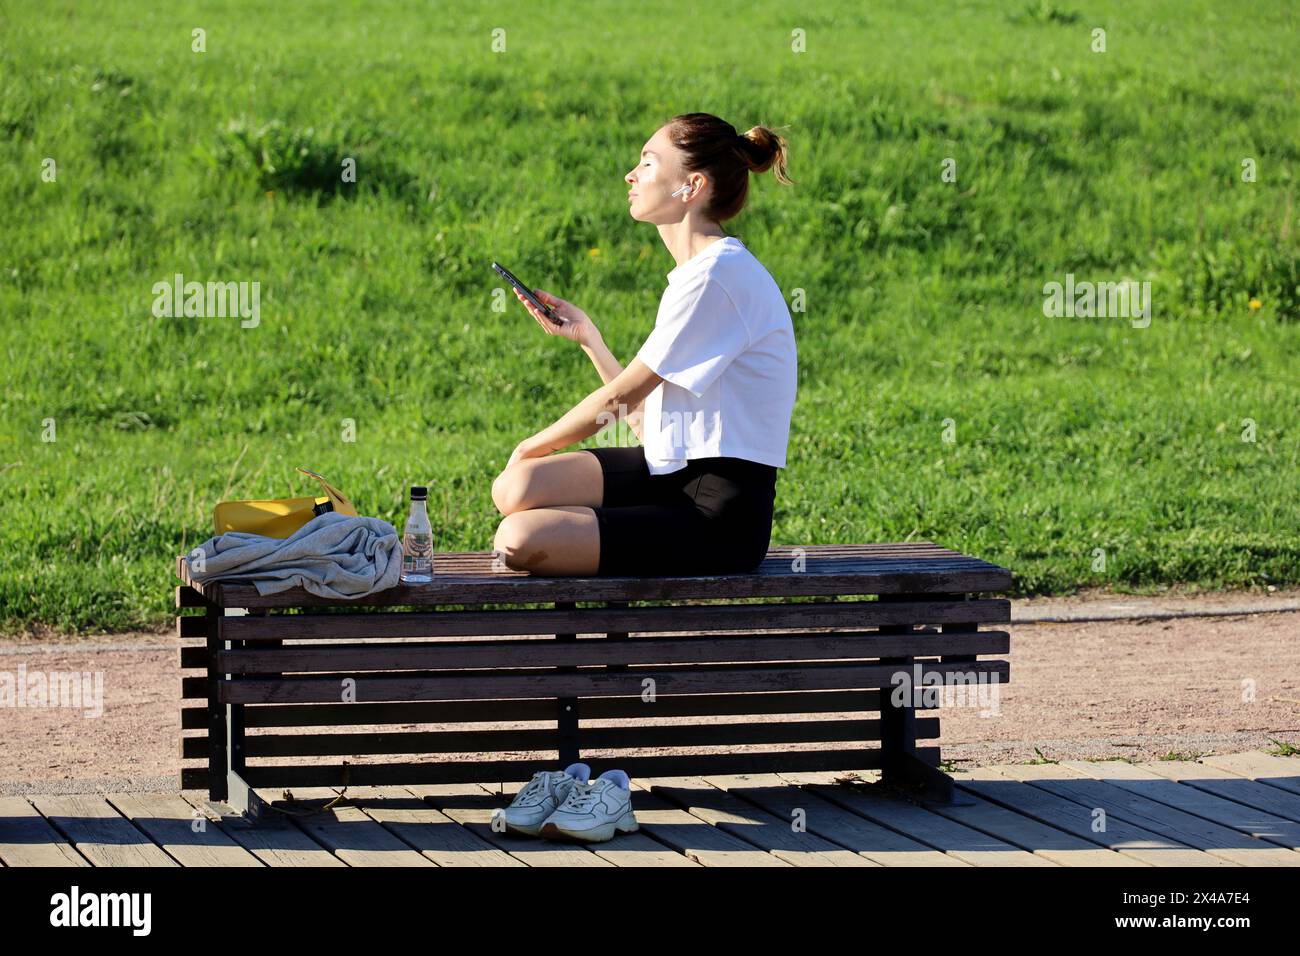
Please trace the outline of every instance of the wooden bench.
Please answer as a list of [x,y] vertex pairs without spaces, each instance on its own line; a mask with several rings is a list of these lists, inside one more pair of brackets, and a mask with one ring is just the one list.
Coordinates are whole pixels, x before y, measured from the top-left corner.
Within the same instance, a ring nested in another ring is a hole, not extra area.
[[[952,778],[939,770],[939,718],[922,714],[937,704],[892,693],[900,672],[927,680],[1008,681],[1008,661],[979,657],[1009,653],[1009,633],[979,627],[1010,622],[1010,601],[990,596],[1011,587],[1009,570],[926,542],[842,546],[774,547],[758,571],[743,575],[664,577],[544,577],[493,568],[491,553],[436,553],[434,583],[393,588],[359,601],[326,601],[300,589],[264,597],[247,580],[196,587],[178,557],[182,687],[181,788],[202,790],[253,819],[265,811],[253,788],[523,781],[582,758],[598,774],[615,766],[635,777],[838,770],[879,770],[883,781],[934,801],[953,802]],[[483,729],[477,724],[526,724],[508,729]]]

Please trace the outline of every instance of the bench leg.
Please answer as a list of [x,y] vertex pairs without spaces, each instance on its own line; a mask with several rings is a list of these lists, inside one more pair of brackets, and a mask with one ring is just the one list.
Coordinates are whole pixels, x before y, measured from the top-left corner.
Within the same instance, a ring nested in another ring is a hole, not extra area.
[[228,732],[226,706],[219,701],[218,694],[220,683],[224,676],[217,671],[217,654],[223,647],[220,630],[220,625],[223,609],[209,602],[205,610],[205,624],[208,659],[208,768],[209,800],[215,802],[226,800],[228,767],[227,754]]
[[923,802],[955,806],[973,805],[975,801],[967,797],[955,788],[952,777],[923,761],[913,753],[905,753],[891,766],[887,764],[883,779],[889,785],[912,791],[914,796]]
[[225,648],[228,643],[233,647],[244,645],[242,641],[227,642],[222,632],[221,621],[226,614],[225,608],[208,606],[209,686],[209,803],[222,803],[251,823],[263,822],[268,815],[266,804],[245,781],[245,733],[244,704],[221,704],[217,697],[218,683],[227,676],[217,672],[217,651]]
[[[955,787],[950,777],[944,774],[948,781],[945,798],[932,800],[932,802],[956,806],[973,806],[978,802],[967,793]],[[962,624],[946,624],[939,626],[942,634],[978,632],[978,624],[964,623]],[[974,663],[978,661],[978,655],[949,655],[940,657],[941,663]],[[968,595],[961,593],[934,596],[937,597],[947,597],[957,601],[969,600]]]
[[[956,806],[973,805],[975,801],[955,788],[952,777],[922,760],[916,752],[915,706],[910,694],[901,705],[893,702],[892,687],[881,689],[880,717],[881,721],[881,778],[884,785],[904,790],[920,801]],[[914,656],[880,658],[881,664],[897,664],[910,675],[915,661]],[[933,600],[934,595],[881,595],[881,601]],[[907,633],[913,629],[908,625],[881,625],[881,633]]]
[[[557,745],[559,761],[562,767],[566,767],[580,759],[578,698],[557,698]],[[577,606],[575,601],[556,601],[553,606],[558,610],[572,610]],[[576,633],[556,634],[556,640],[562,642],[576,642]],[[576,672],[577,667],[558,667],[557,672]]]
[[[915,708],[909,704],[895,705],[889,700],[890,689],[881,689],[881,719],[882,781],[885,785],[907,791],[921,801],[956,806],[973,805],[976,801],[955,788],[952,777],[921,759],[916,752],[915,727]],[[911,670],[914,657],[882,659],[882,663],[897,663]]]
[[224,802],[235,812],[251,823],[263,823],[269,817],[268,806],[247,783],[239,772],[232,770],[227,773],[227,787],[228,797]]

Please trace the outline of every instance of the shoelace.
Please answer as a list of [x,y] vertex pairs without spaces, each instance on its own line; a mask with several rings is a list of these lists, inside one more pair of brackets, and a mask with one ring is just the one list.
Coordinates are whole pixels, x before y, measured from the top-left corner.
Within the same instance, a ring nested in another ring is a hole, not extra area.
[[544,790],[550,773],[546,771],[538,771],[530,781],[517,796],[516,800],[521,802],[540,795]]
[[584,784],[579,781],[567,797],[562,807],[566,809],[588,811],[603,789],[598,787],[593,783]]

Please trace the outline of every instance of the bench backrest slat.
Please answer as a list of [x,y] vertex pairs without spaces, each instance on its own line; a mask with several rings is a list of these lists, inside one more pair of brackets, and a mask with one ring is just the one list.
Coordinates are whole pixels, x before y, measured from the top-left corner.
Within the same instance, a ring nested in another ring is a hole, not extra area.
[[655,632],[861,628],[895,624],[922,623],[926,625],[1004,623],[1010,620],[1010,601],[999,598],[982,600],[938,600],[902,604],[885,601],[873,601],[629,607],[624,609],[601,608],[408,612],[373,612],[360,617],[334,614],[227,617],[222,620],[222,640],[264,641],[351,638],[361,636],[372,638],[412,638],[499,635],[603,634],[612,631],[650,633]]
[[[827,636],[814,634],[722,635],[705,642],[693,636],[673,639],[637,638],[601,646],[596,661],[591,641],[561,642],[548,639],[345,644],[256,647],[218,652],[218,671],[231,674],[391,671],[396,670],[444,670],[457,668],[536,667],[643,664],[686,664],[843,659],[855,655],[855,649],[846,645],[847,634]],[[1010,639],[1006,631],[974,631],[949,634],[934,633],[925,641],[925,650],[932,655],[984,654],[1007,653]],[[857,657],[905,656],[915,648],[915,634],[883,634],[872,632],[853,636]]]
[[[514,760],[470,760],[449,762],[354,764],[341,769],[338,765],[248,766],[244,775],[250,786],[263,788],[335,786],[345,783],[350,786],[410,786],[528,780],[540,766],[537,758]],[[634,778],[677,776],[704,776],[743,773],[795,773],[809,771],[868,770],[881,768],[880,749],[856,747],[848,749],[648,756],[585,757],[594,777],[617,766]],[[201,788],[207,786],[207,771],[188,767],[181,774],[182,788]],[[915,756],[931,765],[939,764],[939,747],[916,747]]]
[[[376,755],[410,755],[463,753],[542,753],[556,749],[556,729],[532,729],[320,734],[274,734],[249,736],[244,751],[249,758]],[[686,748],[807,743],[834,743],[880,741],[881,720],[863,717],[859,719],[714,723],[706,725],[672,725],[588,728],[583,741],[585,749],[631,751],[647,748]],[[938,717],[918,718],[918,738],[933,739],[938,736]],[[182,755],[186,758],[201,758],[207,754],[202,738],[191,738]]]
[[[357,702],[564,697],[627,696],[642,694],[644,675],[635,672],[573,673],[554,672],[525,676],[509,673],[464,672],[448,676],[352,676],[356,684],[347,686]],[[680,669],[655,668],[656,694],[678,694],[891,687],[898,665],[888,664],[833,665],[807,664],[798,667],[769,665],[738,667],[687,666]],[[343,682],[338,676],[326,677],[244,678],[220,683],[218,697],[222,703],[333,703],[343,700]],[[942,662],[925,661],[921,673],[1005,674],[1008,665],[1002,661]]]
[[[246,705],[244,712],[248,729],[291,727],[340,727],[350,725],[401,725],[555,721],[555,701],[549,698],[503,700],[285,705]],[[655,705],[657,717],[763,716],[793,714],[877,712],[880,705],[880,690],[869,690],[661,696]],[[645,704],[639,697],[604,697],[582,701],[582,719],[636,719],[645,717]],[[182,730],[204,730],[207,725],[207,709],[194,706],[182,708]]]

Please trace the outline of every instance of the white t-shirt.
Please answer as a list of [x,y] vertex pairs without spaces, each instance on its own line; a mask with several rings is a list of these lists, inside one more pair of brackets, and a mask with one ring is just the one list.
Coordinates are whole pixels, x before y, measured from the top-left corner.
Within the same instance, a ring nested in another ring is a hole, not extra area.
[[791,315],[777,283],[739,239],[729,236],[715,241],[670,272],[652,332],[636,356],[664,380],[644,401],[643,446],[650,473],[667,474],[685,467],[687,460],[706,457],[736,457],[784,468],[797,382],[797,356]]

